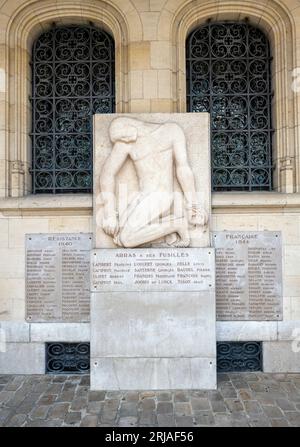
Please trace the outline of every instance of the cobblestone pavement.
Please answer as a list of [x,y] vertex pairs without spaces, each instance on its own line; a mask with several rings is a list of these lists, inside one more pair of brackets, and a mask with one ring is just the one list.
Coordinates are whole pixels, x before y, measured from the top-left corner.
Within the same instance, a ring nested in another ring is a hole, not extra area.
[[0,375],[0,426],[84,426],[126,427],[143,426],[153,427],[242,426],[270,426],[274,427],[291,426],[300,426],[300,374],[231,373],[218,375],[218,391],[141,391],[119,392],[89,391],[89,376],[64,376],[42,375],[36,376]]

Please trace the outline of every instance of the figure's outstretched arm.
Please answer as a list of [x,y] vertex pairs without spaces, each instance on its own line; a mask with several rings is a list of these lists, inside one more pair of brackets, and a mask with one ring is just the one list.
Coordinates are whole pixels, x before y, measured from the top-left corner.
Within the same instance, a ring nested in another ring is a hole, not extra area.
[[116,201],[115,191],[116,181],[116,176],[123,165],[128,155],[128,144],[120,142],[116,142],[111,153],[104,163],[100,176],[100,184],[101,196],[104,207],[104,211],[103,228],[105,232],[111,236],[114,236],[118,230],[118,225]]
[[174,141],[173,145],[176,170],[177,177],[184,194],[185,201],[189,222],[194,225],[205,226],[208,220],[208,216],[204,209],[199,205],[196,189],[194,175],[188,161],[185,135],[182,129],[177,126],[176,133],[174,130]]
[[176,131],[173,133],[174,139],[173,145],[175,162],[177,178],[184,194],[187,206],[191,206],[197,202],[197,198],[195,186],[195,181],[193,172],[189,165],[187,155],[186,141],[184,133],[182,129],[178,126],[176,126]]

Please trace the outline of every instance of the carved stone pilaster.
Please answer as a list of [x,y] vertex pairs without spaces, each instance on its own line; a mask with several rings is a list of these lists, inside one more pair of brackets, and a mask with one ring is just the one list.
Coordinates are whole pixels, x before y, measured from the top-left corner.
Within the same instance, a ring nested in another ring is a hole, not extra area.
[[25,185],[25,173],[24,162],[23,162],[19,160],[15,160],[10,162],[10,195],[13,197],[20,197],[24,195]]
[[280,177],[280,188],[281,192],[289,193],[293,193],[294,191],[294,158],[289,156],[288,156],[281,158],[279,163]]

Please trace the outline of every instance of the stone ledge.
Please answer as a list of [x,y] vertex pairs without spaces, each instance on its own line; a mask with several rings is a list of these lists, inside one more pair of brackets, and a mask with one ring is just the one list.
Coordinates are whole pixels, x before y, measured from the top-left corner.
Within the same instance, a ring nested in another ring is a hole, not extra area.
[[92,210],[92,194],[65,194],[61,195],[43,194],[38,195],[29,195],[24,197],[12,198],[0,198],[0,212],[6,212],[17,211],[21,213],[28,211],[35,211],[39,212],[45,210],[49,211],[50,210],[54,211],[57,210],[61,211],[65,210],[69,211],[84,210],[91,212]]
[[263,371],[267,373],[293,373],[300,372],[300,365],[299,342],[283,341],[278,341],[274,342],[263,342]]
[[31,323],[30,341],[34,343],[39,342],[86,342],[90,341],[90,323]]
[[143,389],[147,390],[182,389],[216,389],[216,365],[215,358],[186,358],[182,357],[178,358],[107,358],[95,357],[91,359],[91,390],[132,390]]
[[5,351],[0,352],[0,374],[45,374],[45,345],[41,343],[5,343]]
[[[222,193],[212,193],[212,207],[214,210],[236,208],[267,209],[265,208],[278,209],[300,209],[300,193],[292,193],[292,194],[273,192],[256,192],[252,193],[244,192],[222,192]],[[0,198],[0,212],[16,211],[23,212],[29,211],[56,210],[69,210],[73,211],[78,210],[92,211],[92,194],[64,194],[60,195],[44,194],[38,195],[29,195],[24,197],[10,198]]]
[[5,342],[11,343],[9,342],[29,342],[30,340],[30,326],[28,323],[20,321],[0,321],[0,331],[4,331],[4,334]]
[[265,321],[260,322],[254,321],[217,321],[217,341],[277,341],[277,322]]
[[299,210],[300,206],[300,193],[292,193],[292,194],[273,192],[256,192],[252,193],[248,192],[225,192],[221,193],[212,193],[212,210],[238,208],[249,208],[258,210],[262,208],[263,212],[266,208],[271,209],[295,209]]

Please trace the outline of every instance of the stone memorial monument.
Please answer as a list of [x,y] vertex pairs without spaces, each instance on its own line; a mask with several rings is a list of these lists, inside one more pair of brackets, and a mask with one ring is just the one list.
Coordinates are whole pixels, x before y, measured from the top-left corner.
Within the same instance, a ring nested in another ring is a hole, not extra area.
[[210,221],[210,178],[209,115],[204,114],[165,114],[95,115],[94,127],[94,248],[91,257],[91,389],[191,389],[203,388],[212,389],[216,387],[215,278],[214,249],[210,247],[209,225]]

